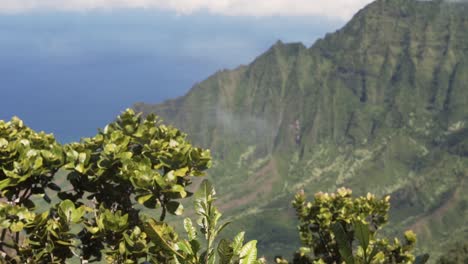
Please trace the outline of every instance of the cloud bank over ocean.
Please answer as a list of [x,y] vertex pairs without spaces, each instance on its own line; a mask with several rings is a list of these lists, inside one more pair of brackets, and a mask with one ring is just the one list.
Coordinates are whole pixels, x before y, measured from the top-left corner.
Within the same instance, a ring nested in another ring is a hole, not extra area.
[[213,14],[231,16],[255,16],[259,17],[266,16],[318,16],[343,19],[341,20],[347,20],[355,13],[367,4],[372,0],[330,0],[326,1],[316,0],[257,0],[253,1],[249,0],[65,0],[2,0],[0,3],[0,13],[21,13],[35,11],[83,11],[100,9],[101,10],[107,10],[128,8],[147,9],[155,9],[173,11],[181,15],[192,14],[201,11],[207,11]]

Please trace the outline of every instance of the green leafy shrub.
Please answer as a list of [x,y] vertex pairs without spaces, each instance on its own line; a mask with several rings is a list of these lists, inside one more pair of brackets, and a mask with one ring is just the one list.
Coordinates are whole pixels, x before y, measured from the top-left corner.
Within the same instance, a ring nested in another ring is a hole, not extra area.
[[[157,246],[144,231],[144,227],[154,219],[141,214],[135,205],[139,203],[149,208],[160,210],[160,221],[164,220],[166,213],[181,214],[183,209],[178,200],[191,195],[185,188],[191,184],[191,176],[201,176],[210,165],[211,159],[208,151],[193,147],[185,139],[185,135],[175,128],[161,125],[156,117],[151,115],[144,119],[128,109],[114,122],[101,131],[94,137],[64,146],[57,143],[52,135],[37,133],[25,126],[21,120],[14,118],[9,122],[0,121],[0,220],[1,234],[0,251],[3,261],[14,263],[62,263],[76,255],[84,261],[100,260],[103,253],[109,263],[135,263],[142,259],[150,259],[151,249]],[[35,202],[39,196],[51,204],[50,196],[59,196],[62,201],[53,203],[46,212],[35,212]],[[54,175],[60,170],[65,170],[68,183],[60,184],[72,186],[71,190],[62,191]],[[172,258],[170,253],[159,252],[163,257]]]
[[[427,261],[428,256],[424,255],[417,258],[411,253],[416,242],[416,235],[411,231],[405,232],[403,243],[396,238],[391,242],[385,238],[379,238],[377,233],[388,220],[388,212],[390,205],[388,196],[380,199],[371,194],[364,197],[353,198],[351,190],[341,187],[336,193],[317,193],[313,202],[307,202],[306,197],[303,191],[297,193],[293,202],[300,223],[299,228],[300,239],[303,246],[294,256],[293,263],[303,264],[310,263],[346,263],[350,264],[359,263],[423,263]],[[278,258],[276,263],[287,263],[284,259]]]
[[244,232],[239,233],[232,241],[224,239],[222,239],[215,245],[219,234],[230,222],[226,222],[221,224],[218,222],[222,215],[214,205],[216,191],[208,181],[204,181],[196,194],[195,201],[195,209],[196,213],[199,217],[196,223],[201,227],[200,232],[206,245],[204,250],[201,244],[202,239],[198,238],[199,234],[194,227],[191,219],[187,217],[184,221],[184,228],[186,232],[186,239],[180,239],[170,226],[165,223],[153,220],[147,223],[147,233],[165,249],[173,253],[175,263],[194,264],[214,263],[227,264],[257,264],[266,263],[261,259],[257,259],[257,250],[256,245],[257,241],[253,240],[244,244]]
[[[256,240],[244,243],[244,233],[240,232],[231,240],[218,236],[230,222],[220,222],[222,215],[215,206],[216,192],[209,182],[203,181],[194,198],[194,207],[197,217],[196,226],[189,217],[182,221],[186,235],[180,236],[165,220],[167,214],[181,215],[184,209],[180,200],[193,195],[187,188],[192,182],[193,177],[202,176],[211,165],[211,157],[209,151],[194,147],[186,140],[186,135],[174,128],[162,125],[156,116],[150,115],[145,118],[128,109],[95,136],[63,146],[55,141],[54,136],[36,132],[25,126],[21,120],[14,118],[9,122],[0,121],[0,263],[65,263],[77,258],[83,263],[102,261],[109,263],[230,264],[257,264],[266,263],[265,259],[257,257]],[[387,222],[389,205],[388,198],[378,199],[371,195],[353,199],[350,190],[340,188],[336,194],[317,193],[313,202],[307,202],[303,191],[297,194],[293,203],[300,221],[299,231],[303,247],[294,255],[293,263],[403,263],[424,262],[426,257],[415,258],[411,253],[416,240],[413,232],[406,232],[403,244],[396,239],[392,242],[377,236],[377,231]],[[47,210],[40,212],[36,205],[40,197],[50,204]],[[289,263],[279,256],[275,261],[279,263]],[[150,215],[145,215],[141,210],[142,206],[147,208]],[[58,171],[65,175],[66,179],[56,177]]]

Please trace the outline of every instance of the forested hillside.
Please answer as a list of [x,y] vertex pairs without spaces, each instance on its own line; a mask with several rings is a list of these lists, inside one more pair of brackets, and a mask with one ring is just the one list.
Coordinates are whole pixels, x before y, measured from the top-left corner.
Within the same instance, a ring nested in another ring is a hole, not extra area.
[[420,236],[420,249],[432,252],[435,258],[448,245],[468,239],[468,193],[468,97],[468,3],[458,2],[399,0],[377,0],[356,14],[348,24],[336,32],[327,35],[310,47],[297,43],[285,44],[279,41],[251,63],[233,70],[221,71],[193,87],[187,95],[158,105],[136,103],[134,109],[148,113],[156,113],[166,121],[187,132],[195,143],[211,149],[215,166],[209,171],[210,177],[219,191],[221,209],[247,229],[247,234],[258,239],[259,253],[278,252],[288,254],[298,246],[298,240],[294,226],[295,218],[290,203],[295,192],[303,187],[309,194],[319,191],[332,191],[341,186],[352,188],[358,195],[372,192],[378,195],[391,195],[391,225],[394,233],[411,228]]

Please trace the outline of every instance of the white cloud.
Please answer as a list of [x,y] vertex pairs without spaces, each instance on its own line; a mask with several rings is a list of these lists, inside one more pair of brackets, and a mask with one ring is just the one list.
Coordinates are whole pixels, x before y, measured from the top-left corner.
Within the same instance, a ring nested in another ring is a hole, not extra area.
[[17,13],[40,10],[85,11],[95,9],[144,8],[153,8],[167,10],[172,10],[180,14],[190,14],[194,12],[205,10],[215,14],[234,16],[269,16],[273,15],[294,16],[309,16],[316,15],[344,19],[348,19],[361,8],[373,0],[0,0],[0,13]]

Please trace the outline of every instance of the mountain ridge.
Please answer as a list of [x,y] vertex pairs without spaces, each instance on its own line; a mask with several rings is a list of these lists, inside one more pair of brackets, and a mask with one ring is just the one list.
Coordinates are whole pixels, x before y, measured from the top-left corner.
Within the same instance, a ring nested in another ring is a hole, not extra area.
[[[434,251],[434,247],[449,242],[451,232],[457,240],[466,240],[468,230],[462,224],[468,218],[467,195],[458,191],[468,176],[468,90],[465,85],[468,79],[468,50],[468,4],[405,0],[377,0],[360,11],[343,28],[320,39],[309,48],[300,43],[286,44],[278,42],[248,65],[217,73],[197,85],[184,96],[158,105],[135,104],[134,108],[145,113],[154,112],[170,123],[184,130],[196,144],[212,149],[216,164],[209,174],[224,197],[241,197],[242,201],[224,209],[231,215],[237,218],[253,237],[260,237],[259,246],[265,252],[277,250],[284,254],[295,247],[294,216],[291,211],[280,218],[277,214],[287,208],[294,192],[301,188],[310,193],[317,191],[330,191],[339,186],[350,186],[358,195],[370,191],[380,195],[392,194],[392,233],[415,225],[422,240],[421,249]],[[454,205],[446,206],[445,201],[452,201]],[[432,213],[441,217],[430,217]]]

